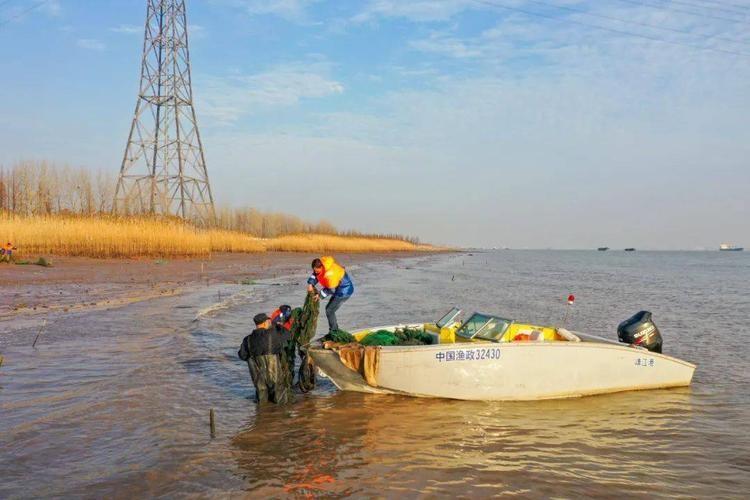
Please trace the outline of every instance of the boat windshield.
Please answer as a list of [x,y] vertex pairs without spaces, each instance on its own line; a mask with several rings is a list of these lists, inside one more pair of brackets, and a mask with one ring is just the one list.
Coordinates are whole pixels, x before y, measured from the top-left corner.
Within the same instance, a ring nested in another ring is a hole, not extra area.
[[436,325],[438,328],[442,328],[454,322],[455,322],[456,318],[462,313],[461,309],[454,307],[446,314],[439,320],[437,321]]
[[469,339],[474,338],[480,338],[486,340],[498,340],[507,330],[512,321],[494,316],[479,313],[475,313],[455,332],[458,336]]
[[513,321],[497,317],[491,317],[490,321],[480,329],[476,336],[478,338],[495,341],[500,339],[505,333],[512,322]]

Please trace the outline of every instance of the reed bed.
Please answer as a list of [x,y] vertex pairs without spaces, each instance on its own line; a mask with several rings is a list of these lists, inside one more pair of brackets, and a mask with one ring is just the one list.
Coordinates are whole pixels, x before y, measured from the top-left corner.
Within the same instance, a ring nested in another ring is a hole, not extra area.
[[184,256],[205,256],[213,252],[263,252],[265,247],[256,239],[241,233],[219,230],[201,230],[177,220],[163,220],[143,218],[76,217],[54,216],[28,216],[6,215],[0,217],[0,239],[12,242],[18,249],[20,255],[31,255],[48,254],[68,256],[83,256],[99,258],[152,256],[179,257]]
[[0,212],[0,240],[12,242],[18,249],[17,255],[24,257],[34,255],[84,256],[98,258],[149,257],[183,257],[206,256],[214,252],[254,253],[268,251],[299,252],[388,252],[430,250],[435,250],[427,245],[418,245],[398,239],[338,236],[334,235],[292,235],[269,239],[260,239],[241,232],[216,229],[200,229],[176,219],[162,219],[143,217],[91,217],[54,215],[48,216],[22,216]]
[[284,236],[263,241],[267,250],[284,252],[327,253],[343,252],[350,253],[367,253],[435,250],[435,248],[425,245],[417,245],[413,243],[401,240],[382,238],[355,237],[332,235],[302,234]]

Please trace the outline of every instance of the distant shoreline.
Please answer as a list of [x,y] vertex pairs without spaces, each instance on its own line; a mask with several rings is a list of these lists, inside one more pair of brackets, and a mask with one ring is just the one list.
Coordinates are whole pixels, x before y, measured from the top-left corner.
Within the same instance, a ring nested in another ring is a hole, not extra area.
[[666,249],[638,248],[636,247],[633,251],[622,248],[609,248],[606,252],[600,251],[596,248],[499,248],[495,249],[491,248],[475,248],[461,249],[460,252],[470,252],[481,253],[511,251],[580,251],[604,253],[619,253],[658,252],[693,252],[697,253],[701,252],[706,253],[737,253],[741,254],[747,252],[741,251],[721,251],[717,248],[683,249]]

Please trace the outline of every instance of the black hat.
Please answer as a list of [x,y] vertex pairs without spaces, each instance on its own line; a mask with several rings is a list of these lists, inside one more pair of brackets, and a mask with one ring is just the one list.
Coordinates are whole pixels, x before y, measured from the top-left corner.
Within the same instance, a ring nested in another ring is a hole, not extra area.
[[254,316],[254,322],[256,325],[260,325],[269,320],[270,319],[266,313],[260,313]]

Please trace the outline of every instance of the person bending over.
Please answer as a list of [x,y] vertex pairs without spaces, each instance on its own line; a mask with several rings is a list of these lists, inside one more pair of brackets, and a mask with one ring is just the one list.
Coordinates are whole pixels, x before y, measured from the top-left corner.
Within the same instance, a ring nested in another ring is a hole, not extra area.
[[316,285],[320,284],[321,288],[318,292],[320,297],[324,298],[331,297],[326,307],[326,315],[329,326],[329,332],[340,329],[337,322],[336,313],[343,303],[349,299],[354,292],[354,285],[345,268],[340,265],[330,256],[323,256],[312,261],[312,273],[308,280],[308,292],[317,291]]
[[285,375],[287,387],[291,390],[293,383],[296,354],[296,343],[293,342],[292,327],[294,322],[293,317],[293,309],[288,305],[282,305],[270,314],[270,320],[280,334],[284,333],[288,334],[289,341],[284,343],[280,357],[283,371]]
[[271,320],[264,312],[254,317],[255,328],[252,333],[244,338],[238,353],[239,358],[247,362],[251,378],[256,390],[255,402],[262,403],[270,402],[279,403],[285,403],[291,400],[291,391],[287,384],[285,371],[282,363],[281,356],[283,348],[290,339],[290,334],[280,326],[272,324]]
[[292,313],[293,311],[290,305],[282,305],[270,314],[270,318],[273,324],[277,324],[283,327],[286,331],[290,331],[293,323]]

